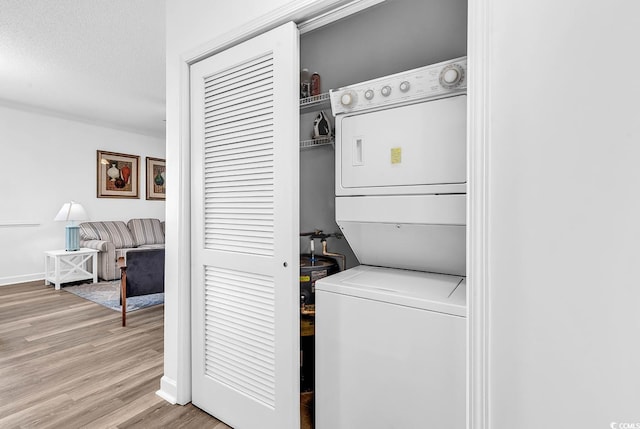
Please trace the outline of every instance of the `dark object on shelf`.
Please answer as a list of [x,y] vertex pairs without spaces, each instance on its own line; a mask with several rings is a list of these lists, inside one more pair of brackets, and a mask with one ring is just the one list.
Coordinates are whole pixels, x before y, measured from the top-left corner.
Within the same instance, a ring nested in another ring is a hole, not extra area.
[[313,73],[311,76],[310,83],[311,81],[310,90],[310,96],[316,96],[321,94],[321,82],[320,75],[317,73]]
[[311,94],[311,86],[309,70],[306,68],[302,68],[300,75],[300,98],[308,98]]
[[331,125],[328,118],[322,110],[318,115],[314,121],[312,138],[316,139],[319,138],[323,138],[330,137],[332,130]]

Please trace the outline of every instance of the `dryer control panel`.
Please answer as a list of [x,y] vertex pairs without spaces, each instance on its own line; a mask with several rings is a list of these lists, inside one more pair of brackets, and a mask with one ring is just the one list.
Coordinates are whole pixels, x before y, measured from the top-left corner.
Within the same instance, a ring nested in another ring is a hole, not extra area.
[[343,113],[349,113],[420,100],[433,99],[457,93],[466,93],[467,73],[467,63],[466,56],[451,60],[415,69],[356,84],[330,91],[331,105],[334,116]]

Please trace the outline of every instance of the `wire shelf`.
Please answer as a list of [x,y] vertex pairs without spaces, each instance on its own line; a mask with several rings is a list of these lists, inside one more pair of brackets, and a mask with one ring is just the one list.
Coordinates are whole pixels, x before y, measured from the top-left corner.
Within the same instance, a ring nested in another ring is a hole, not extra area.
[[332,144],[334,143],[334,139],[333,137],[329,137],[327,138],[321,138],[308,140],[300,141],[300,149],[315,147]]
[[300,111],[310,111],[314,109],[318,109],[319,110],[330,106],[330,98],[329,93],[323,93],[318,95],[300,99]]

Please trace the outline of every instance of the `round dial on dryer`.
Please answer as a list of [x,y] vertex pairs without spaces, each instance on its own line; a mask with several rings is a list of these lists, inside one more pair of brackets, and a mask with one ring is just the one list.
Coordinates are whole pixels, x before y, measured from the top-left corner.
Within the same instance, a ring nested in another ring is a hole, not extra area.
[[464,69],[460,65],[456,64],[450,64],[442,69],[439,78],[440,84],[445,88],[449,89],[454,88],[460,85],[464,79]]
[[381,89],[381,94],[386,97],[390,95],[391,93],[391,87],[387,85]]
[[365,99],[369,100],[373,99],[374,95],[374,91],[370,89],[366,90],[364,95],[365,97]]
[[404,81],[400,83],[399,88],[402,93],[407,92],[410,88],[410,84],[408,81]]
[[350,107],[354,105],[356,101],[356,96],[355,92],[351,91],[345,91],[340,98],[340,102],[343,106],[348,107]]

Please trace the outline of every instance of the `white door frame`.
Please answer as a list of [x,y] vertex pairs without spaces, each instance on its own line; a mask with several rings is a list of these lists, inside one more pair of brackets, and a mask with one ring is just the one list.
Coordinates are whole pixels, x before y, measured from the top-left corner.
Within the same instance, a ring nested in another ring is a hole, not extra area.
[[[488,90],[489,78],[489,32],[488,13],[491,0],[468,0],[468,65],[469,71],[468,180],[468,244],[467,248],[468,272],[468,406],[468,429],[489,429],[488,304],[488,206],[488,156],[490,131]],[[297,0],[182,55],[180,70],[180,106],[178,172],[173,176],[178,182],[178,205],[177,224],[178,248],[171,252],[177,256],[178,301],[165,303],[165,314],[171,314],[177,323],[177,337],[174,344],[167,344],[173,337],[165,335],[165,353],[177,351],[177,368],[175,380],[163,375],[158,394],[169,402],[185,404],[191,400],[191,321],[190,188],[190,160],[189,69],[191,65],[229,47],[290,21],[300,23],[340,8],[349,3],[364,5],[372,0]]]
[[489,20],[490,0],[469,0],[468,7],[468,115],[467,138],[468,150],[467,229],[467,302],[468,309],[467,328],[467,429],[490,429],[489,362],[489,275],[489,262],[488,255],[489,243],[488,210],[489,161],[490,123],[489,83],[490,73],[490,24]]

